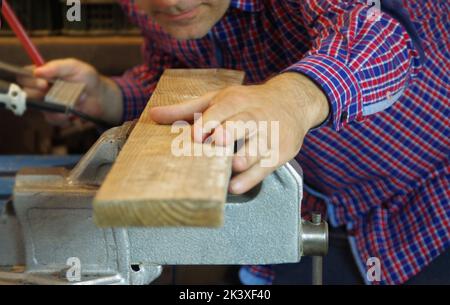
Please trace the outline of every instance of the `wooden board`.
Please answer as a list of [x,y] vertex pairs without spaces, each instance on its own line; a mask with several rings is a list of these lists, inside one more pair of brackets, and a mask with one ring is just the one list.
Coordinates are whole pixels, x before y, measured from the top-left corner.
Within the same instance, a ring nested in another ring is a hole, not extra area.
[[171,149],[172,142],[178,135],[171,132],[171,125],[157,125],[149,116],[149,109],[154,106],[175,104],[200,96],[211,91],[242,83],[244,76],[242,72],[212,69],[213,70],[166,70],[161,78],[153,95],[95,198],[93,203],[95,223],[100,227],[155,226],[196,226],[217,227],[223,224],[223,213],[231,170],[231,158],[226,156],[175,156]]

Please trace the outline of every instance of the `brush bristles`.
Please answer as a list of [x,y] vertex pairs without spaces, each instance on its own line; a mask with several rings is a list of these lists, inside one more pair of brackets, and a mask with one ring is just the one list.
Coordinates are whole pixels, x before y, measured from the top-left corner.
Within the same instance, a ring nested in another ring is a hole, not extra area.
[[57,104],[65,106],[67,108],[72,108],[80,97],[85,87],[85,84],[81,83],[61,81],[62,80],[57,80],[51,88],[47,94],[45,98],[45,102]]

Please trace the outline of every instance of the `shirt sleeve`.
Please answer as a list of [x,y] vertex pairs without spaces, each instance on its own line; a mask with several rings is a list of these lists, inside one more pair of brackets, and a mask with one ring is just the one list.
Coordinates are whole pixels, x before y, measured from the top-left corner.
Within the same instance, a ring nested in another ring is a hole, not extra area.
[[143,55],[144,53],[144,64],[134,67],[127,71],[120,77],[114,77],[112,78],[118,85],[122,93],[123,103],[123,121],[127,121],[132,120],[140,116],[155,89],[160,77],[166,68],[170,68],[171,64],[170,57],[163,54],[157,51],[149,50],[149,41],[145,41]]
[[310,78],[321,88],[328,98],[331,113],[329,120],[335,130],[339,130],[354,121],[361,121],[367,116],[385,109],[392,105],[402,94],[410,79],[414,77],[420,64],[418,52],[414,49],[414,45],[407,33],[400,23],[388,15],[362,1],[324,0],[286,0],[289,9],[301,14],[303,25],[306,29],[312,42],[311,46],[305,57],[285,70],[302,73]]
[[142,49],[144,63],[138,66],[132,68],[127,71],[121,76],[112,78],[118,85],[122,93],[123,101],[123,111],[122,120],[127,121],[132,120],[140,116],[155,89],[160,77],[166,68],[170,68],[173,64],[173,57],[164,53],[161,49],[157,47],[155,43],[150,37],[151,35],[144,30],[149,27],[149,23],[145,15],[139,13],[134,1],[126,0],[119,1],[123,11],[129,16],[131,22],[139,26],[143,32],[144,42]]

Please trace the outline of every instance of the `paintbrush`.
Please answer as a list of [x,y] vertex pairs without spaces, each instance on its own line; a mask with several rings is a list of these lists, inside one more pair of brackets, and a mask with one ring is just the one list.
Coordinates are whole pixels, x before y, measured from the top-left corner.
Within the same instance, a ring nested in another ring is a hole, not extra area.
[[[45,61],[27,34],[24,28],[6,0],[4,0],[2,8],[2,13],[5,19],[21,43],[30,58],[36,67],[44,65]],[[50,89],[45,98],[45,102],[66,106],[67,109],[72,108],[82,93],[85,85],[80,83],[68,82],[60,80],[55,80],[52,87]],[[5,63],[4,62],[0,68],[4,70],[18,75],[27,76],[32,76],[34,77],[31,71]]]
[[[68,109],[73,108],[75,104],[78,100],[83,92],[86,84],[75,82],[68,82],[57,79],[55,80],[50,80],[48,81],[51,86],[44,99],[44,102],[60,105],[65,107]],[[36,78],[31,70],[0,61],[0,70],[10,73],[16,76],[23,76]]]
[[[0,108],[7,108],[17,115],[22,115],[29,108],[49,112],[72,114],[87,121],[90,121],[106,128],[112,127],[111,124],[100,119],[89,115],[70,107],[55,103],[38,100],[34,100],[27,97],[25,92],[20,87],[15,84],[0,80]],[[1,63],[0,67],[2,67]]]

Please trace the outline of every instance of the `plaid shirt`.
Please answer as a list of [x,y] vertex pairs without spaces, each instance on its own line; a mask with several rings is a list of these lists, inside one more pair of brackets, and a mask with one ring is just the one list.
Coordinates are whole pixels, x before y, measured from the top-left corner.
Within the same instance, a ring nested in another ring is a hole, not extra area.
[[[145,41],[144,50],[145,62],[115,79],[121,88],[124,98],[124,121],[136,118],[141,113],[165,68],[210,68],[221,67],[246,71],[248,84],[259,83],[284,71],[294,71],[306,75],[322,88],[330,103],[331,115],[325,124],[309,133],[297,158],[304,171],[304,180],[307,185],[303,203],[304,211],[324,208],[332,225],[346,225],[356,261],[365,278],[366,262],[369,257],[378,257],[381,261],[381,283],[402,283],[416,274],[450,245],[450,181],[449,78],[450,42],[449,27],[450,5],[447,0],[383,1],[401,5],[390,14],[384,13],[374,20],[371,8],[362,1],[306,0],[231,0],[231,5],[226,14],[204,38],[178,42],[165,33],[155,22],[138,10],[132,0],[122,0],[121,4],[132,20],[141,28]],[[253,274],[265,277],[269,282],[273,277],[269,269],[262,267],[249,267]],[[409,23],[402,24],[400,16],[407,17]],[[398,18],[391,17],[398,13]]]

